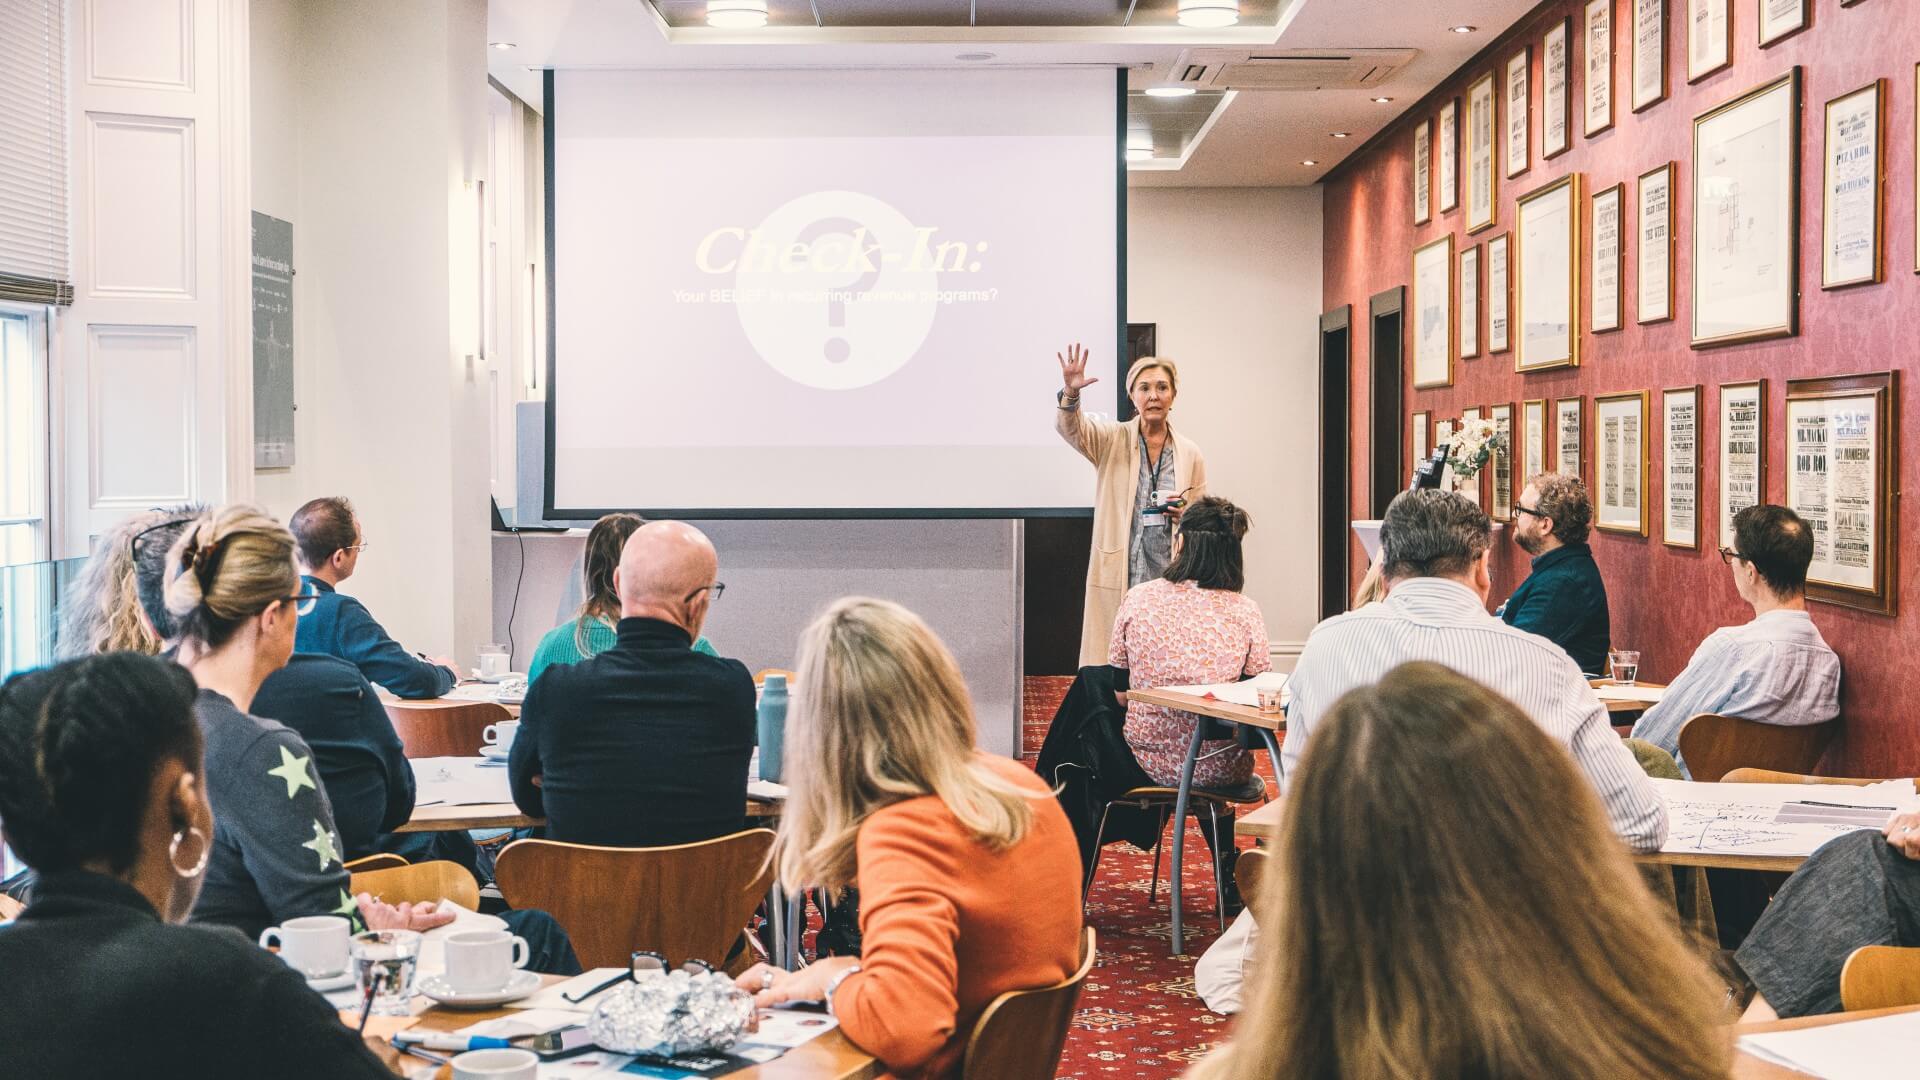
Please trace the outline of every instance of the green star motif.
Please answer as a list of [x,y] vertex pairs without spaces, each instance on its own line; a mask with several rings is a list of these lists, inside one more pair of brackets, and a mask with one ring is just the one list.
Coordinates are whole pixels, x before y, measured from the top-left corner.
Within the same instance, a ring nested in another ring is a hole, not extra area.
[[325,870],[329,865],[338,860],[334,837],[319,821],[313,823],[314,835],[312,839],[300,846],[315,851],[319,857],[321,870]]
[[302,787],[317,790],[317,786],[311,776],[310,757],[295,756],[285,745],[278,748],[281,756],[281,765],[277,768],[268,770],[268,775],[282,779],[287,784],[287,798],[294,798]]
[[332,914],[343,916],[351,920],[357,916],[358,912],[356,901],[344,889],[340,891],[341,904],[332,910]]

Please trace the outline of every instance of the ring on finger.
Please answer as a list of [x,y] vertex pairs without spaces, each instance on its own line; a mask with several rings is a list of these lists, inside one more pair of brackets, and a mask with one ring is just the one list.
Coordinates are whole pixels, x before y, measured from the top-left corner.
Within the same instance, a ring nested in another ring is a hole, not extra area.
[[770,970],[763,973],[762,984],[762,992],[770,991],[774,983],[774,973]]

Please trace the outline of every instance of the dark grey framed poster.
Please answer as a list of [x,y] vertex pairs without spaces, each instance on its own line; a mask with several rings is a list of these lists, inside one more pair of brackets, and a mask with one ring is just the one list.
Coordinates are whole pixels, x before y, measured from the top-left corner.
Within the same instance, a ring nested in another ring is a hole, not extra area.
[[292,223],[257,212],[252,213],[252,278],[254,438],[254,463],[256,468],[281,468],[293,466],[295,459],[293,358]]

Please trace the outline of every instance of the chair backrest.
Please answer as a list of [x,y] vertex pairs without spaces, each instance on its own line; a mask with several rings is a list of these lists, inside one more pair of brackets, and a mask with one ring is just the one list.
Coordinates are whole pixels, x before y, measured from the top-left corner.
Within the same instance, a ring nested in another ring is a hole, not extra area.
[[1840,978],[1842,1008],[1848,1011],[1920,1005],[1920,948],[1875,945],[1858,948],[1847,957]]
[[344,868],[351,874],[394,868],[409,865],[408,860],[400,855],[389,853],[374,853],[345,863]]
[[1234,879],[1242,900],[1249,911],[1257,910],[1257,898],[1263,885],[1265,876],[1271,869],[1272,856],[1270,848],[1254,848],[1241,851],[1235,862]]
[[1083,953],[1078,969],[1071,977],[1049,987],[1005,992],[990,1002],[974,1025],[968,1040],[963,1061],[963,1080],[1051,1080],[1055,1075],[1080,991],[1097,958],[1095,928],[1085,927],[1083,935]]
[[472,874],[458,863],[438,860],[389,868],[352,873],[350,877],[350,888],[355,895],[366,892],[389,904],[449,900],[469,910],[476,910],[479,903],[479,887]]
[[[1820,776],[1756,768],[1737,768],[1726,773],[1719,781],[1725,783],[1759,783],[1816,784],[1854,786],[1864,786],[1880,782],[1872,779]],[[1916,789],[1920,791],[1920,779],[1915,779]]]
[[670,967],[698,958],[719,968],[772,881],[774,872],[767,859],[775,837],[770,829],[753,829],[698,843],[654,848],[618,848],[521,839],[501,850],[495,865],[495,882],[511,907],[545,909],[567,930],[578,958],[585,967],[627,967],[635,950],[654,950],[665,955]]
[[504,706],[492,702],[476,701],[436,701],[429,703],[388,701],[386,705],[388,714],[403,744],[405,757],[412,758],[477,755],[482,744],[482,732],[488,725],[515,718]]
[[1818,763],[1838,729],[1838,721],[1799,726],[1784,726],[1713,714],[1697,714],[1683,725],[1678,738],[1679,754],[1693,780],[1716,782],[1732,769],[1742,767],[1759,768],[1809,774]]

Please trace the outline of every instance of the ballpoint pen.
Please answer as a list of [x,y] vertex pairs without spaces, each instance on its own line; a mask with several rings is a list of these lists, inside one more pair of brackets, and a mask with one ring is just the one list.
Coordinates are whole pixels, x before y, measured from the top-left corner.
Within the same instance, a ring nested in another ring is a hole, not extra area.
[[404,1030],[395,1033],[392,1038],[394,1044],[403,1048],[416,1047],[432,1050],[464,1052],[469,1050],[510,1048],[512,1044],[509,1039],[476,1035],[462,1035],[440,1032],[422,1032]]

